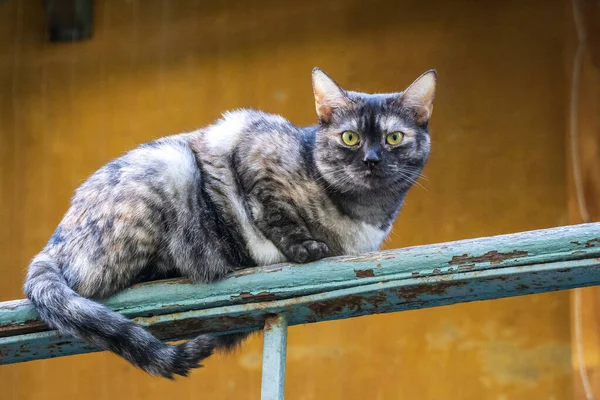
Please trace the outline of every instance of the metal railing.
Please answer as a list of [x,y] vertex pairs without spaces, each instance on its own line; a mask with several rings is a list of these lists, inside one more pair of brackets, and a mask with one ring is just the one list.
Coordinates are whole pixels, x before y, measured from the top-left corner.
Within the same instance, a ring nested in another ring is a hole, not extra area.
[[[593,223],[378,252],[364,255],[331,258],[304,265],[283,264],[240,270],[222,281],[211,284],[193,284],[185,280],[165,280],[136,285],[103,302],[112,309],[132,319],[161,339],[167,341],[185,339],[198,334],[214,332],[227,333],[264,329],[262,399],[283,399],[287,326],[373,314],[424,308],[466,302],[553,291],[600,284],[600,223]],[[27,299],[0,303],[0,364],[6,364],[99,351],[93,347],[73,338],[63,336],[45,326]]]

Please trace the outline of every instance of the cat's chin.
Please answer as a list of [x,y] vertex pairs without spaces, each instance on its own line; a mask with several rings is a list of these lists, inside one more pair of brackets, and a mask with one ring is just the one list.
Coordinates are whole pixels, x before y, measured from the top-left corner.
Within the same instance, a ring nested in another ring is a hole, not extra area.
[[384,186],[385,182],[383,174],[378,173],[373,171],[365,171],[362,175],[361,179],[357,186],[361,189],[366,190],[372,190],[379,189]]

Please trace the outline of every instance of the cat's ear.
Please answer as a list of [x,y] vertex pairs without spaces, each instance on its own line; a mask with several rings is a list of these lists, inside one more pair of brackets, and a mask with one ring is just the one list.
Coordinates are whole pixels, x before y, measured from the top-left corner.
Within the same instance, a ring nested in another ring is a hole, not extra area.
[[411,84],[403,93],[400,99],[402,107],[410,108],[414,112],[415,121],[419,124],[423,125],[427,123],[432,115],[433,103],[435,96],[437,77],[436,70],[431,70],[424,73]]
[[343,89],[332,80],[325,72],[318,68],[314,68],[312,72],[312,76],[313,90],[315,98],[316,111],[320,121],[325,122],[329,122],[331,118],[334,109],[346,106],[348,103],[348,99]]

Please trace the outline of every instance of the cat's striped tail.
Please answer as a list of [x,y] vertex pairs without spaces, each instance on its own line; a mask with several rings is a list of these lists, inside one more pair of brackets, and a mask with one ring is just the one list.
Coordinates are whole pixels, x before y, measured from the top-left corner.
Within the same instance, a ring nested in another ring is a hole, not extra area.
[[170,345],[163,343],[148,332],[128,319],[103,305],[81,296],[69,287],[56,262],[48,255],[42,252],[31,261],[24,287],[24,291],[39,313],[42,320],[51,327],[63,333],[71,335],[105,350],[114,352],[150,374],[172,379],[176,375],[186,376],[191,369],[199,367],[201,360],[211,355],[215,347],[215,338],[208,335],[202,335],[182,344]]

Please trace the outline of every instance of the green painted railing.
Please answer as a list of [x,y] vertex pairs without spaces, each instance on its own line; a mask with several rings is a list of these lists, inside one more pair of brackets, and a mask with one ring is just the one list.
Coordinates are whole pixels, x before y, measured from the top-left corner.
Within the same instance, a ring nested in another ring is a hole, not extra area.
[[[285,371],[285,342],[287,326],[373,314],[399,311],[559,290],[600,284],[600,223],[594,223],[386,251],[358,256],[331,258],[304,265],[285,264],[241,270],[220,282],[208,285],[179,280],[158,281],[135,286],[105,301],[106,305],[132,319],[163,340],[185,339],[200,333],[214,332],[229,333],[265,328],[265,343],[263,365],[263,399],[283,399],[283,378]],[[98,350],[71,337],[64,337],[46,327],[27,300],[0,303],[0,365],[91,352]]]

